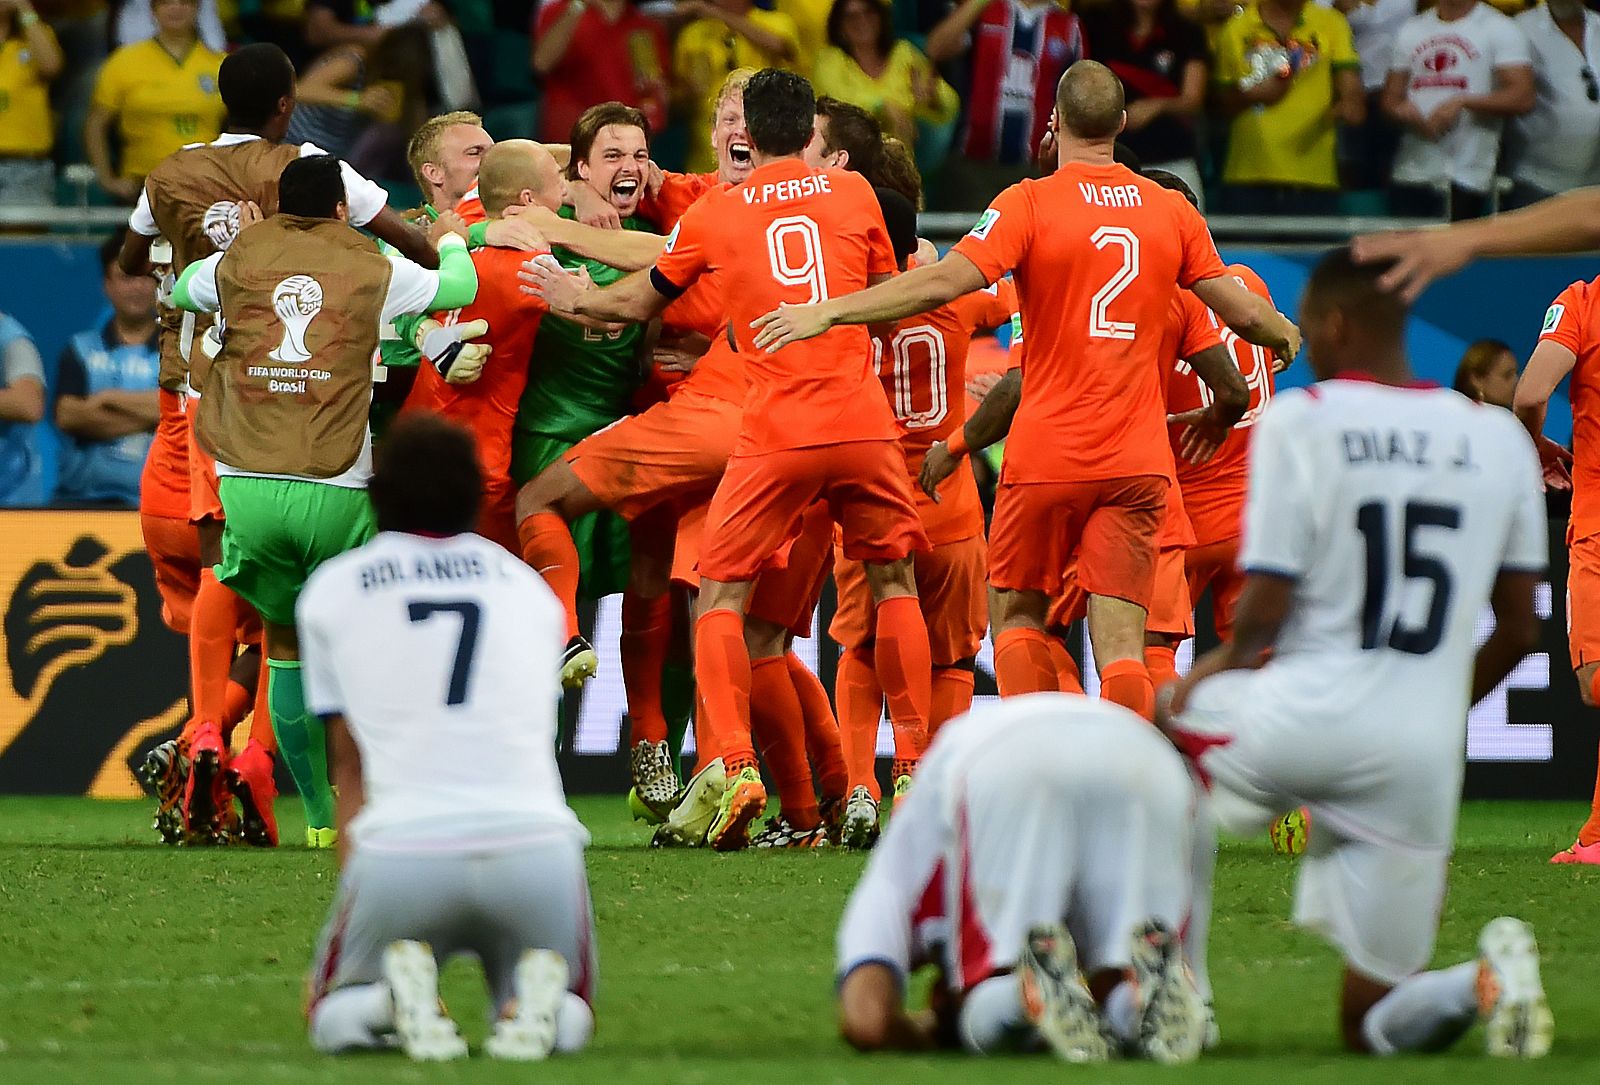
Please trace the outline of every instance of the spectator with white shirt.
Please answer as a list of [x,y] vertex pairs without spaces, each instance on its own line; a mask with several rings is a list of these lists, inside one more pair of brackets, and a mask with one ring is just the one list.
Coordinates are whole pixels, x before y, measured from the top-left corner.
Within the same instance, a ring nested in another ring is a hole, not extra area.
[[1527,38],[1515,23],[1481,0],[1439,0],[1434,9],[1406,21],[1398,35],[1383,98],[1384,112],[1404,129],[1392,176],[1391,208],[1396,214],[1457,220],[1484,216],[1490,212],[1504,120],[1530,111],[1535,103],[1534,77]]
[[1533,110],[1517,118],[1513,125],[1509,174],[1515,184],[1506,204],[1510,207],[1522,207],[1567,190],[1600,182],[1600,86],[1594,65],[1600,61],[1600,17],[1580,0],[1549,0],[1545,5],[1526,12],[1514,19],[1529,41],[1535,76],[1535,104]]

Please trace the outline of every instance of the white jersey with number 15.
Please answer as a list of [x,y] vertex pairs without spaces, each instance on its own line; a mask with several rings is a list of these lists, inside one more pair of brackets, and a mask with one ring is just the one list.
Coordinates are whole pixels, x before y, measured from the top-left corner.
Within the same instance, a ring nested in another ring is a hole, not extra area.
[[1432,743],[1458,742],[1465,720],[1475,648],[1474,626],[1501,571],[1544,571],[1547,527],[1537,456],[1527,435],[1509,412],[1474,404],[1453,391],[1434,387],[1394,387],[1357,379],[1337,379],[1278,395],[1257,424],[1251,452],[1249,494],[1241,564],[1248,573],[1281,575],[1295,580],[1293,605],[1267,670],[1279,677],[1270,686],[1290,704],[1305,698],[1329,698],[1365,718],[1350,723],[1426,730]]

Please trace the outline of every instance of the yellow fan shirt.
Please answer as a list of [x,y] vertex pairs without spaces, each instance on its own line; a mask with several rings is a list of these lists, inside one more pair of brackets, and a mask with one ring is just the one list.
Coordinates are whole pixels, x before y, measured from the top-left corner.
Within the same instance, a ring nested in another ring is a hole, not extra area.
[[93,102],[116,116],[122,144],[121,176],[142,178],[169,154],[192,142],[209,142],[219,135],[226,116],[216,81],[223,57],[197,42],[181,61],[173,58],[155,39],[119,47],[104,63],[96,83]]

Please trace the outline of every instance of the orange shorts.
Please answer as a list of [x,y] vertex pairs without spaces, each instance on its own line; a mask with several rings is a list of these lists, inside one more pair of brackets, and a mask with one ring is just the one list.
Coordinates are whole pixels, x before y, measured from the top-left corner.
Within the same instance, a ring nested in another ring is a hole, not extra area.
[[805,513],[800,534],[789,545],[787,562],[783,568],[764,571],[757,578],[746,609],[747,616],[760,619],[786,629],[798,638],[811,637],[813,620],[833,555],[833,523],[827,503],[817,502]]
[[700,585],[699,562],[709,506],[709,502],[697,502],[682,509],[679,513],[671,573],[671,582],[697,591]]
[[189,518],[194,524],[210,518],[221,522],[225,518],[221,502],[215,461],[201,446],[194,434],[194,420],[199,412],[192,403],[190,413],[191,423],[189,460],[190,504]]
[[[914,558],[915,576],[920,606],[928,629],[932,661],[936,667],[948,667],[976,655],[989,625],[985,578],[987,546],[982,535],[938,545]],[[840,557],[833,565],[838,604],[829,632],[831,638],[848,650],[871,643],[875,635],[875,611],[863,564]]]
[[1154,586],[1158,545],[1166,512],[1167,478],[1154,475],[1075,483],[1000,483],[990,535],[990,582],[996,589],[1039,591],[1053,598],[1065,594],[1067,571],[1075,565],[1078,585],[1088,593],[1126,600],[1148,608]]
[[[1169,548],[1158,551],[1145,628],[1146,633],[1184,640],[1194,636],[1193,610],[1192,599],[1188,584],[1184,548]],[[1066,587],[1062,595],[1052,601],[1047,625],[1051,630],[1064,631],[1072,622],[1086,617],[1088,594],[1077,583],[1076,570],[1072,567],[1065,578]]]
[[160,388],[158,392],[159,409],[158,424],[141,473],[139,506],[142,514],[159,518],[173,518],[187,522],[190,508],[189,452],[191,423],[184,409],[183,397],[175,392]]
[[1589,536],[1581,539],[1568,541],[1569,567],[1567,586],[1567,604],[1569,651],[1573,670],[1600,661],[1600,536]]
[[844,554],[854,560],[879,562],[898,561],[929,546],[913,503],[904,454],[897,440],[851,442],[733,457],[711,503],[700,561],[701,577],[725,583],[748,582],[765,569],[782,566],[784,548],[800,533],[805,512],[819,500],[826,502],[833,520],[841,526]]
[[187,518],[141,514],[141,528],[147,551],[152,564],[155,582],[162,600],[162,620],[174,632],[185,635],[189,632],[194,599],[199,587],[200,569],[199,537],[196,528]]
[[1240,539],[1237,537],[1193,548],[1186,552],[1185,557],[1190,597],[1196,604],[1208,588],[1211,593],[1213,624],[1218,637],[1224,641],[1230,641],[1235,612],[1244,581],[1244,573],[1237,567]]
[[476,533],[498,544],[515,555],[520,554],[520,548],[514,510],[516,490],[508,478],[496,478],[485,475]]
[[630,520],[662,503],[709,497],[726,468],[742,423],[742,407],[713,397],[684,392],[635,416],[629,416],[577,443],[563,457],[586,487],[609,509]]

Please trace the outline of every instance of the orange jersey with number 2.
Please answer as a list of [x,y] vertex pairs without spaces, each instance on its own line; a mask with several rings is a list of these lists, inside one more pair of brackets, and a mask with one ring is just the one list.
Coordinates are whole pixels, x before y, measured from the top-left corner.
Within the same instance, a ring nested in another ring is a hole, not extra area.
[[754,349],[752,321],[784,304],[809,304],[861,290],[872,276],[893,273],[896,263],[873,188],[860,175],[838,170],[814,171],[797,159],[783,159],[759,167],[742,186],[707,195],[681,217],[651,275],[658,291],[677,298],[705,274],[718,274],[727,301],[729,321],[750,381],[736,456],[857,441],[895,439],[899,432],[874,369],[869,335],[863,326],[841,326],[773,354]]
[[1022,400],[1011,430],[1003,471],[1008,482],[1079,482],[1171,473],[1171,459],[1167,446],[1163,384],[1170,359],[1160,358],[1161,331],[1170,319],[1176,290],[1225,273],[1203,218],[1181,197],[1117,164],[1068,163],[1046,178],[1024,181],[1001,192],[968,235],[953,247],[991,282],[1013,269],[1024,329]]

